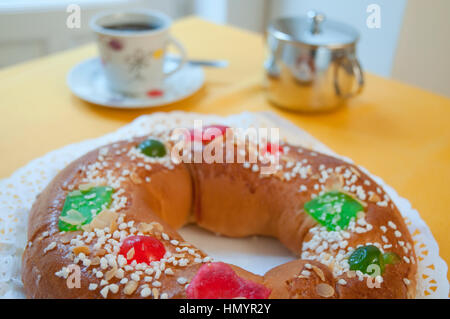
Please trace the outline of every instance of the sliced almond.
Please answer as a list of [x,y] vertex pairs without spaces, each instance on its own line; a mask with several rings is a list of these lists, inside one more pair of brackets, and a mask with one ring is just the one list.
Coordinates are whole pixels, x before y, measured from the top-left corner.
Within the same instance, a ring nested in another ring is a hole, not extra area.
[[130,175],[130,177],[131,181],[135,184],[140,184],[142,183],[142,179],[134,172],[133,171]]
[[69,190],[72,190],[67,196],[70,197],[79,196],[83,195],[82,194],[80,190],[73,190],[73,187],[72,184],[70,187],[69,185]]
[[299,160],[291,156],[282,154],[281,156],[280,154],[280,159],[285,161],[288,162],[294,162],[294,163],[298,161]]
[[115,267],[106,272],[104,277],[106,278],[104,279],[108,281],[114,277],[117,271],[117,267]]
[[75,236],[71,233],[73,232],[67,232],[69,233],[65,233],[60,237],[60,241],[64,244],[66,244],[70,242],[74,237]]
[[139,284],[135,281],[131,280],[132,281],[128,281],[123,290],[126,295],[130,295],[133,294],[136,289],[138,285]]
[[126,256],[127,260],[132,260],[135,254],[135,251],[133,246],[129,251],[128,251]]
[[364,201],[359,199],[356,195],[348,191],[346,191],[342,189],[343,190],[338,190],[341,192],[346,194],[356,201],[360,203],[363,207],[367,207],[368,204]]
[[335,292],[333,287],[325,283],[321,283],[317,285],[316,286],[316,291],[319,296],[323,297],[328,298],[334,295]]
[[312,268],[312,269],[318,276],[322,281],[325,281],[325,277],[323,271],[318,267],[313,265]]
[[381,199],[379,195],[375,193],[371,193],[368,199],[369,199],[369,201],[373,202],[377,202],[381,201]]
[[118,228],[117,225],[116,219],[115,219],[111,221],[110,226],[110,233],[114,233],[117,229]]
[[144,233],[144,234],[149,233],[153,230],[154,226],[151,224],[141,222],[141,223],[138,224],[138,231]]
[[115,212],[108,210],[104,210],[98,214],[88,225],[83,226],[83,230],[88,231],[92,231],[97,228],[98,229],[103,229],[107,227],[110,227],[112,222],[118,219],[118,214]]
[[325,190],[330,191],[337,190],[341,190],[343,187],[345,182],[343,176],[341,175],[332,174],[326,181],[325,184]]
[[91,183],[88,183],[84,184],[80,184],[78,187],[80,191],[86,191],[96,186],[95,184]]
[[96,250],[93,253],[94,256],[104,256],[106,254],[106,250],[101,248]]
[[66,214],[65,216],[60,216],[59,219],[64,222],[73,225],[80,225],[87,219],[81,213],[73,209],[70,209]]
[[100,264],[100,257],[97,256],[91,259],[91,265],[95,266]]
[[355,168],[352,166],[351,165],[350,169],[353,173],[359,177],[361,176],[359,171]]
[[152,292],[154,297],[154,299],[158,299],[159,297],[159,290],[156,288],[152,288]]
[[160,223],[156,222],[152,222],[149,224],[153,225],[154,228],[158,231],[163,231],[164,228],[163,227]]
[[345,184],[345,180],[343,176],[344,175],[339,174],[339,182],[342,188]]
[[86,256],[90,254],[90,250],[88,246],[76,246],[78,247],[74,247],[72,250],[74,253],[75,254],[77,255],[81,253],[84,253]]
[[284,172],[285,171],[279,170],[277,171],[273,174],[273,175],[278,178],[282,180],[284,180],[285,179]]

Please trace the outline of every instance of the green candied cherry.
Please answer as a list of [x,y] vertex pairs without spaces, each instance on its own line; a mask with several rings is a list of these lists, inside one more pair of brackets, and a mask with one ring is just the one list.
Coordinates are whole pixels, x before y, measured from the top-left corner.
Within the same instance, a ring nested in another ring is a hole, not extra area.
[[383,254],[383,260],[385,264],[396,264],[400,262],[401,260],[401,259],[396,253],[392,252],[388,252]]
[[[397,254],[393,252],[389,252],[382,254],[380,250],[376,246],[372,245],[368,245],[357,248],[351,255],[348,260],[350,266],[350,270],[358,270],[364,273],[374,275],[382,275],[385,269],[385,265],[391,264],[395,264],[400,262],[400,258]],[[370,267],[371,265],[375,265],[379,267],[380,273],[374,272],[375,269],[374,266]]]
[[370,245],[366,245],[368,246],[363,246],[356,249],[349,257],[348,262],[350,266],[350,270],[358,271],[357,270],[367,274],[372,274],[375,269],[368,266],[374,265],[378,266],[380,271],[379,272],[380,276],[384,271],[384,261],[380,250],[376,246]]
[[363,211],[364,209],[363,205],[358,201],[352,197],[344,193],[337,191],[330,191],[316,197],[305,204],[304,207],[305,211],[329,231],[335,231],[338,227],[342,230],[347,228],[352,218],[356,217],[357,213]]
[[82,226],[90,223],[94,217],[102,211],[110,206],[112,199],[113,188],[106,186],[98,186],[83,190],[76,190],[68,193],[60,216],[58,226],[60,231],[75,231],[80,230]]
[[166,154],[166,149],[163,143],[157,140],[153,139],[149,139],[140,143],[137,147],[142,153],[150,157],[164,157]]

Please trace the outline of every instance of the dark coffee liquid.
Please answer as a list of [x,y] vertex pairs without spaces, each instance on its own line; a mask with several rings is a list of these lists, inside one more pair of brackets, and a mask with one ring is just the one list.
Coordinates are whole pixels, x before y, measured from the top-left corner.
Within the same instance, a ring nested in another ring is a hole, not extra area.
[[139,23],[126,23],[122,24],[112,25],[107,26],[103,26],[103,28],[110,30],[125,31],[148,31],[157,29],[159,26],[155,24]]

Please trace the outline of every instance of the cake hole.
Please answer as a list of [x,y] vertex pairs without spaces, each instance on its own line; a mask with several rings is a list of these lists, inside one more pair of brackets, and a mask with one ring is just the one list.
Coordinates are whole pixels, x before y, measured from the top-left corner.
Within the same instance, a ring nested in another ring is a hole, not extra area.
[[285,247],[276,239],[262,236],[253,236],[242,238],[233,238],[217,235],[201,228],[195,225],[188,225],[179,230],[179,232],[183,238],[208,254],[216,261],[220,261],[236,265],[246,270],[262,276],[269,270],[277,266],[293,260],[299,259]]

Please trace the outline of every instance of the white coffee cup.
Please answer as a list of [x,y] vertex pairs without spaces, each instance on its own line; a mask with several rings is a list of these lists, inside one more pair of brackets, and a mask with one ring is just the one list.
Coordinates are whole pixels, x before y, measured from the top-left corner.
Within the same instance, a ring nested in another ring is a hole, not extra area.
[[[101,59],[108,84],[111,90],[128,95],[144,95],[157,96],[162,94],[163,82],[166,77],[180,70],[186,59],[185,48],[175,39],[170,34],[171,18],[160,12],[142,9],[117,12],[106,12],[98,14],[92,18],[90,25],[96,34]],[[164,58],[169,44],[173,44],[181,54],[181,61],[176,68],[168,72],[164,71]]]

